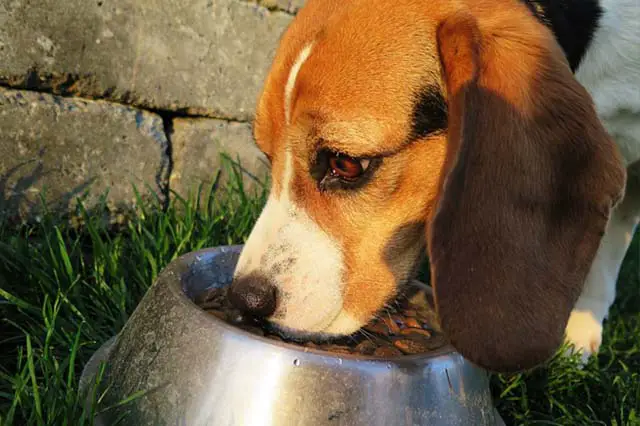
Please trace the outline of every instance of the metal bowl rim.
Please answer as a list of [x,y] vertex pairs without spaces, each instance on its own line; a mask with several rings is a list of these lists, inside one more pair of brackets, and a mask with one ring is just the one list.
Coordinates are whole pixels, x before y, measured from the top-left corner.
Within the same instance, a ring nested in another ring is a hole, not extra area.
[[266,344],[302,355],[311,355],[322,360],[331,360],[346,359],[354,361],[363,361],[371,363],[384,364],[392,363],[398,365],[420,361],[424,362],[444,358],[454,358],[462,356],[448,343],[426,354],[403,355],[392,357],[376,357],[364,355],[344,354],[339,354],[317,349],[304,347],[291,343],[276,341],[262,336],[256,335],[230,324],[206,312],[187,296],[183,290],[183,281],[185,273],[180,274],[180,279],[176,280],[169,277],[173,270],[172,265],[185,264],[203,254],[216,254],[243,247],[241,245],[225,245],[206,248],[187,253],[175,259],[156,279],[156,283],[166,282],[171,292],[186,309],[202,317],[206,317],[206,321],[231,333],[239,335],[262,344]]

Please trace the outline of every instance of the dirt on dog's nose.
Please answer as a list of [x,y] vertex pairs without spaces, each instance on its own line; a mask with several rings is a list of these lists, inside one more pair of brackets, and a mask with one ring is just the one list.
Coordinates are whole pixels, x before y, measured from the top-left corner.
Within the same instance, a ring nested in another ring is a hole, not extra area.
[[267,317],[273,314],[276,308],[276,303],[277,293],[276,288],[269,279],[261,275],[255,274],[251,274],[234,280],[230,287],[228,296],[230,303],[245,314],[257,317]]

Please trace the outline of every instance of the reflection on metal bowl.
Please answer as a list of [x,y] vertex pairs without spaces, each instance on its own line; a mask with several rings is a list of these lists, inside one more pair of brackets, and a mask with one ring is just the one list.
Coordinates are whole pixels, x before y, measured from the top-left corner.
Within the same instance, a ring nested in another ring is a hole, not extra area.
[[134,394],[139,396],[125,405],[103,412],[97,420],[99,424],[110,425],[119,417],[128,425],[298,426],[333,425],[363,426],[418,425],[448,426],[498,425],[503,423],[492,405],[488,374],[470,363],[448,345],[429,354],[383,359],[373,359],[314,350],[257,336],[230,325],[203,311],[193,301],[195,296],[209,287],[229,285],[242,246],[224,246],[186,254],[168,265],[145,296],[121,332],[99,350],[85,368],[82,384],[90,380],[100,360],[107,361],[106,377],[108,385],[103,404],[110,406]]

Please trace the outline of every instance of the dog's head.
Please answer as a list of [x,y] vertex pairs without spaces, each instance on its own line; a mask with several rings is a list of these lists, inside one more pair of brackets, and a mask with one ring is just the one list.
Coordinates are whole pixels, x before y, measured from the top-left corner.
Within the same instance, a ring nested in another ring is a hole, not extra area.
[[622,194],[626,175],[619,154],[597,118],[590,97],[574,78],[553,35],[517,2],[435,0],[431,2],[403,0],[310,0],[284,34],[259,101],[254,129],[256,142],[271,162],[272,186],[269,199],[240,256],[231,295],[237,304],[269,320],[284,332],[298,336],[334,336],[354,333],[386,305],[414,272],[427,247],[440,322],[452,343],[468,359],[490,370],[511,371],[532,367],[547,359],[561,343],[565,326],[603,234],[611,210]]

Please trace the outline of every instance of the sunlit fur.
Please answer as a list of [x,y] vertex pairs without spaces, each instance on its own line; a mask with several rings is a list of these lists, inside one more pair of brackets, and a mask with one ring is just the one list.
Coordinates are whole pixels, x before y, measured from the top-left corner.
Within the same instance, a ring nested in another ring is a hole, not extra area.
[[[528,87],[527,82],[539,78],[543,58],[554,58],[549,70],[563,70],[558,82],[572,78],[564,74],[563,60],[550,32],[537,22],[522,4],[508,0],[419,1],[415,0],[309,0],[283,35],[259,100],[254,129],[257,145],[272,161],[272,186],[270,198],[243,252],[235,275],[259,272],[272,278],[279,289],[278,308],[270,320],[293,336],[350,334],[380,312],[413,273],[426,248],[430,223],[442,194],[448,149],[452,149],[447,131],[435,131],[417,140],[410,140],[416,97],[428,87],[447,92],[436,34],[442,23],[461,13],[469,15],[484,43],[491,42],[496,47],[483,50],[484,83],[526,117],[544,102],[544,95]],[[640,159],[640,42],[639,9],[632,0],[603,0],[602,24],[576,75],[593,97],[598,114],[618,144],[628,166]],[[603,319],[611,302],[619,266],[640,209],[628,209],[622,219],[613,214],[582,296],[569,322],[568,337],[588,354],[598,348]],[[316,154],[322,147],[358,157],[381,156],[385,158],[370,183],[356,191],[322,191],[309,171]],[[541,293],[528,298],[542,313],[554,309]],[[498,298],[477,309],[486,311],[509,301]],[[627,200],[639,195],[627,190]]]

